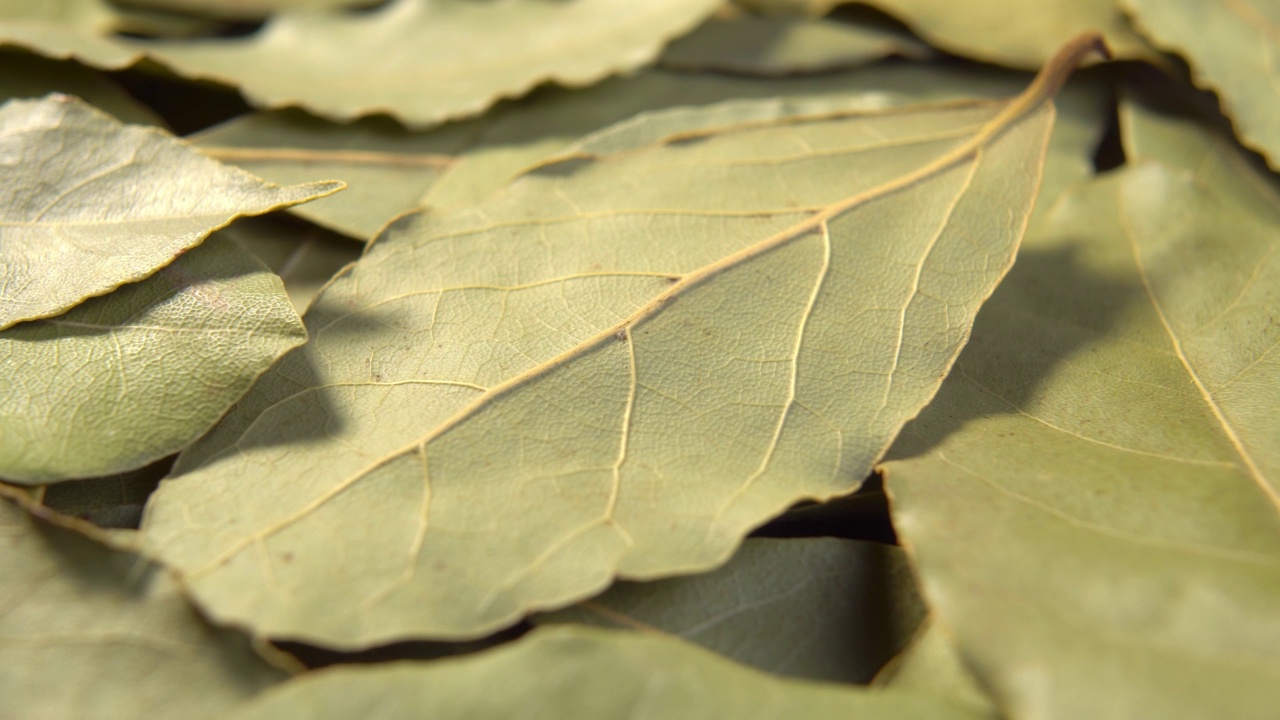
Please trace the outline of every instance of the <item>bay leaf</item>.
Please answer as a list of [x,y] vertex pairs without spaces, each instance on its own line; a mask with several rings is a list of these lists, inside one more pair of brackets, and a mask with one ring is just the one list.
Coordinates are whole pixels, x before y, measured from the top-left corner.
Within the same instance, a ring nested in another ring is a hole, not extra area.
[[42,506],[62,515],[82,519],[102,528],[128,530],[139,527],[146,500],[161,480],[171,469],[174,458],[170,456],[140,468],[107,476],[84,479],[28,488],[28,496]]
[[[692,130],[687,116],[673,109],[681,105],[703,106],[736,99],[778,98],[774,104],[754,103],[758,119],[839,109],[881,109],[896,105],[968,97],[1001,97],[1016,93],[1028,81],[1022,74],[987,71],[960,72],[935,65],[901,65],[868,67],[857,71],[779,80],[648,70],[626,78],[615,78],[582,90],[547,88],[519,102],[499,106],[481,118],[447,125],[425,132],[408,132],[386,118],[365,118],[347,125],[324,121],[295,110],[261,112],[238,118],[188,138],[206,153],[278,183],[293,183],[316,177],[334,177],[349,184],[346,191],[292,208],[292,213],[362,241],[371,238],[389,219],[420,206],[456,209],[476,203],[537,162],[567,150],[578,138],[643,112],[672,109],[667,121],[648,120],[638,123],[656,135],[671,129]],[[745,119],[745,106],[726,107],[720,116],[695,112],[705,126]]]
[[532,617],[537,625],[574,623],[670,634],[744,664],[778,675],[834,682],[865,683],[908,642],[925,613],[904,554],[898,547],[830,538],[783,539],[747,539],[727,564],[710,573],[644,583],[620,582],[600,596],[554,613]]
[[854,491],[905,421],[927,403],[966,340],[972,316],[1011,264],[1035,198],[1054,110],[1047,98],[1090,43],[1082,37],[1018,98],[729,126],[634,150],[545,164],[470,211],[408,215],[396,222],[313,303],[306,316],[313,340],[273,368],[208,437],[186,451],[150,502],[143,527],[146,551],[180,571],[195,598],[214,616],[261,633],[350,648],[407,636],[460,638],[480,636],[533,610],[562,606],[600,591],[615,577],[649,579],[722,565],[749,530],[801,498],[827,498]]
[[709,20],[689,34],[675,40],[660,57],[660,66],[673,69],[738,73],[750,75],[774,76],[827,71],[867,64],[891,55],[922,59],[929,57],[930,49],[904,32],[820,19],[768,19],[747,15],[730,18]]
[[1275,112],[1280,100],[1276,79],[1280,72],[1276,57],[1280,50],[1280,4],[1256,0],[1163,1],[1122,0],[1121,4],[1130,11],[1137,27],[1158,46],[1183,55],[1189,62],[1196,85],[1216,91],[1220,95],[1225,112],[1233,118],[1243,143],[1265,155],[1273,168],[1280,168],[1280,119]]
[[1280,434],[1272,409],[1279,400],[1275,354],[1280,328],[1270,321],[1280,280],[1276,181],[1191,119],[1157,115],[1132,104],[1124,110],[1131,166],[1075,188],[1027,240],[1019,264],[980,315],[971,341],[932,405],[902,435],[884,467],[899,536],[913,557],[926,596],[980,681],[1011,717],[1270,718],[1280,673],[1280,521],[1276,490]]
[[[892,15],[905,23],[926,42],[946,52],[1010,67],[1028,69],[1039,67],[1068,39],[1084,31],[1100,32],[1115,55],[1122,58],[1148,58],[1154,53],[1132,28],[1114,0],[970,0],[961,7],[945,0],[871,0],[867,4]],[[849,0],[800,0],[812,12],[825,12]]]
[[142,718],[184,720],[217,719],[263,689],[286,676],[257,657],[241,635],[208,626],[185,601],[165,572],[128,553],[110,550],[74,532],[33,519],[8,500],[0,499],[0,661],[6,669],[0,676],[0,706],[5,717],[80,720]]
[[[366,14],[283,13],[272,18],[256,35],[247,38],[196,43],[159,43],[146,46],[152,56],[185,76],[215,80],[237,86],[254,105],[269,108],[298,106],[330,119],[348,120],[376,112],[388,114],[407,126],[419,128],[481,113],[500,98],[522,96],[539,84],[551,82],[572,87],[585,86],[652,61],[667,41],[691,29],[719,6],[721,0],[653,0],[641,4],[624,0],[568,0],[551,4],[537,0],[502,0],[478,3],[470,0],[393,0],[385,7]],[[323,63],[327,50],[342,54],[343,63]],[[322,72],[323,82],[312,80]]]
[[490,717],[627,719],[644,718],[852,718],[861,717],[953,720],[992,717],[932,696],[888,689],[875,691],[841,685],[781,679],[736,664],[681,641],[658,635],[567,626],[541,629],[509,645],[464,658],[426,663],[401,662],[367,666],[341,666],[308,674],[264,693],[230,716],[231,720],[341,719],[373,715],[379,717],[486,718]]
[[0,107],[0,157],[11,170],[0,176],[0,287],[4,288],[4,301],[0,306],[0,331],[22,321],[55,316],[90,298],[147,277],[238,216],[266,212],[328,194],[342,187],[335,182],[279,187],[204,157],[159,129],[125,125],[72,97],[53,95],[41,100],[12,100]]
[[0,438],[0,478],[25,485],[106,475],[138,468],[181,449],[210,428],[268,366],[284,353],[305,341],[307,333],[284,293],[280,280],[232,242],[214,237],[147,279],[87,302],[56,318],[26,322],[0,333]]

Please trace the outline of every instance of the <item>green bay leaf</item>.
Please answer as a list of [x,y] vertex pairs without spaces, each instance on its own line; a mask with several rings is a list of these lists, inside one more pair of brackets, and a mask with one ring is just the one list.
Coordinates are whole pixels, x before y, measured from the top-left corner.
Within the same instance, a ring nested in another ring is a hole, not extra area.
[[970,667],[1008,715],[1054,717],[1270,718],[1280,674],[1280,494],[1280,430],[1274,413],[1280,328],[1270,321],[1280,280],[1275,181],[1195,123],[1130,106],[1124,111],[1132,166],[1074,188],[1028,239],[1018,266],[987,305],[975,326],[973,339],[934,402],[903,434],[884,467],[899,535],[913,556],[926,596]]
[[256,656],[243,636],[208,626],[188,604],[162,569],[150,565],[133,554],[110,550],[70,530],[49,525],[32,518],[8,500],[0,499],[0,661],[6,669],[0,676],[0,706],[5,717],[85,720],[129,718],[217,720],[251,696],[286,676]]
[[574,623],[667,633],[763,671],[792,677],[859,684],[868,682],[886,661],[903,648],[925,614],[904,554],[894,546],[829,538],[785,539],[748,539],[726,565],[710,573],[643,583],[619,582],[602,595],[556,613],[534,616],[536,625]]
[[12,169],[0,176],[0,266],[0,330],[28,320],[55,316],[90,298],[147,277],[238,216],[267,212],[328,194],[342,186],[335,182],[280,187],[209,159],[158,129],[124,125],[76,99],[55,95],[39,100],[13,100],[0,107],[0,155]]
[[1123,0],[1121,4],[1131,12],[1138,28],[1160,47],[1182,54],[1190,64],[1197,85],[1218,91],[1224,110],[1232,117],[1245,144],[1263,153],[1274,168],[1280,167],[1280,116],[1276,111],[1280,98],[1277,80],[1280,76],[1280,4],[1263,0]]
[[137,468],[180,450],[205,432],[274,360],[306,340],[306,331],[284,292],[279,279],[232,242],[215,236],[147,279],[89,301],[56,318],[27,322],[0,332],[0,437],[0,478],[27,485],[106,475]]
[[266,692],[229,717],[233,720],[343,719],[359,716],[457,718],[595,718],[600,720],[646,718],[841,718],[872,717],[893,720],[959,720],[992,717],[939,697],[890,689],[870,690],[841,685],[781,679],[736,664],[676,639],[655,635],[569,626],[541,629],[512,644],[465,658],[427,663],[400,662],[366,666],[343,666],[311,673]]
[[723,564],[749,530],[803,497],[832,497],[855,489],[906,420],[926,404],[967,338],[971,318],[1011,264],[1035,198],[1054,110],[1043,98],[1087,44],[1079,43],[1019,98],[734,125],[607,155],[569,157],[542,166],[470,211],[408,215],[395,223],[313,303],[306,317],[313,341],[275,367],[202,442],[187,451],[150,503],[143,528],[147,551],[181,571],[195,596],[214,616],[268,633],[351,647],[407,635],[454,638],[483,635],[534,609],[562,606],[601,590],[615,575],[644,580]]

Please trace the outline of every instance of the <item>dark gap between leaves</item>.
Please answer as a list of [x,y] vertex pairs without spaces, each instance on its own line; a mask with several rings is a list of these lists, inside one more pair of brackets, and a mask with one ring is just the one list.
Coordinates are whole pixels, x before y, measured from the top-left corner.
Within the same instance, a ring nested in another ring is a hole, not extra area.
[[783,538],[830,537],[897,545],[897,538],[890,518],[887,497],[884,492],[883,479],[879,473],[873,473],[855,493],[822,503],[810,501],[801,502],[751,533],[750,537]]
[[514,626],[477,640],[456,642],[422,641],[408,641],[392,643],[357,651],[345,652],[292,641],[271,641],[274,647],[292,656],[311,670],[342,664],[368,664],[402,660],[438,660],[472,654],[518,639],[533,628],[528,622],[522,622]]

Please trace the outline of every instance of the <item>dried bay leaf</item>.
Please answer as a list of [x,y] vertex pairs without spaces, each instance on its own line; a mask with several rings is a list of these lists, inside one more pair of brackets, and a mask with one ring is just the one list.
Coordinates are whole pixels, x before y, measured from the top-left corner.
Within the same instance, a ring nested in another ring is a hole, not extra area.
[[107,549],[67,529],[50,526],[32,518],[9,501],[0,499],[0,661],[6,669],[0,676],[0,712],[4,717],[84,720],[130,718],[217,719],[264,688],[284,678],[284,673],[265,664],[239,635],[207,626],[159,568],[151,567],[134,555]]
[[[1016,93],[1027,81],[1016,73],[957,71],[929,65],[890,65],[814,77],[762,79],[648,70],[631,77],[610,79],[583,91],[548,88],[518,102],[496,108],[483,117],[420,133],[408,132],[384,118],[366,118],[344,126],[294,111],[270,111],[244,116],[190,137],[206,153],[278,183],[293,183],[316,177],[333,177],[348,183],[347,191],[293,208],[290,212],[360,240],[370,238],[389,220],[420,205],[438,209],[458,208],[476,203],[537,162],[565,150],[580,137],[641,113],[684,106],[701,106],[738,99],[778,98],[774,104],[752,103],[756,119],[843,109],[881,109],[896,105],[968,97],[1003,97]],[[672,128],[689,130],[688,121],[673,110],[672,122],[638,121],[656,136]],[[705,126],[744,119],[745,107],[732,107],[722,117],[696,112]]]
[[274,216],[259,218],[245,218],[221,231],[222,235],[235,241],[255,256],[280,277],[290,300],[299,314],[303,313],[320,290],[346,265],[356,261],[360,256],[361,247],[338,235],[299,221],[287,222]]
[[[1153,54],[1142,38],[1135,33],[1114,0],[969,0],[962,7],[946,0],[869,0],[869,4],[902,20],[923,39],[938,48],[959,55],[1015,68],[1032,69],[1044,63],[1062,43],[1081,32],[1100,32],[1116,56],[1124,58],[1147,58]],[[810,12],[825,12],[849,0],[780,0],[785,4],[804,4]]]
[[282,188],[204,157],[158,129],[124,125],[76,99],[56,95],[37,101],[13,100],[0,107],[0,156],[11,169],[0,177],[0,281],[0,331],[22,321],[58,315],[89,298],[145,278],[237,216],[267,212],[335,192],[342,185],[333,181]]
[[233,720],[345,719],[373,714],[378,717],[487,718],[491,717],[632,719],[645,718],[858,718],[961,720],[992,717],[932,695],[887,689],[875,691],[841,685],[780,679],[739,665],[670,637],[567,626],[541,629],[514,643],[469,657],[429,663],[398,662],[365,667],[347,666],[314,672],[265,692],[229,717]]
[[615,576],[646,579],[710,568],[724,562],[749,530],[801,498],[827,498],[854,490],[903,424],[928,401],[967,337],[970,319],[1011,263],[1034,200],[1054,111],[1046,97],[1090,44],[1072,45],[1019,99],[739,124],[611,155],[572,157],[541,167],[471,211],[410,215],[395,223],[314,302],[306,317],[313,341],[278,364],[204,440],[187,450],[149,504],[143,528],[146,551],[181,571],[194,596],[213,616],[272,635],[354,647],[408,635],[444,638],[477,637],[534,609],[562,606],[601,590]]
[[894,546],[827,538],[789,539],[748,539],[725,566],[707,574],[642,583],[617,583],[602,595],[558,612],[532,618],[537,625],[575,623],[671,634],[742,663],[774,674],[830,682],[867,683],[887,660],[904,647],[925,614],[903,552]]
[[929,48],[905,33],[821,19],[766,19],[747,15],[706,22],[691,33],[674,41],[661,56],[660,66],[673,69],[740,73],[748,75],[775,76],[836,70],[869,63],[891,55],[923,59],[930,55]]
[[932,405],[903,433],[884,467],[900,539],[912,554],[926,595],[980,681],[1009,715],[1051,717],[1271,717],[1280,673],[1280,515],[1276,480],[1280,459],[1275,354],[1280,332],[1273,321],[1280,223],[1275,180],[1196,123],[1129,105],[1124,113],[1130,167],[1075,188],[1028,238],[1019,265],[984,309],[969,345]]
[[1198,85],[1215,90],[1221,97],[1224,110],[1233,118],[1243,143],[1264,154],[1273,168],[1280,168],[1280,97],[1277,82],[1280,72],[1276,54],[1280,51],[1280,5],[1264,0],[1175,0],[1155,2],[1148,0],[1124,0],[1120,3],[1130,11],[1138,28],[1159,46],[1184,55],[1191,66],[1192,76]]
[[306,340],[306,332],[277,278],[232,242],[215,236],[142,282],[130,284],[106,296],[94,298],[58,317],[24,323],[0,332],[0,435],[0,478],[24,485],[107,475],[137,468],[177,451],[205,432],[274,360]]
[[[257,106],[271,108],[299,106],[330,119],[348,120],[376,112],[387,113],[406,125],[419,128],[481,113],[499,99],[523,95],[537,85],[550,82],[572,87],[587,86],[614,74],[634,69],[653,59],[667,41],[689,30],[718,7],[720,0],[653,0],[641,4],[624,0],[568,0],[552,3],[530,0],[393,0],[388,6],[366,14],[298,13],[277,15],[255,37],[195,44],[168,43],[147,45],[149,54],[185,76],[216,80],[236,86]],[[327,47],[343,53],[344,63],[326,63],[315,55]]]
[[378,4],[379,0],[116,0],[122,7],[152,9],[178,13],[201,14],[224,18],[247,19],[260,19],[277,12],[330,10],[340,8],[360,7]]

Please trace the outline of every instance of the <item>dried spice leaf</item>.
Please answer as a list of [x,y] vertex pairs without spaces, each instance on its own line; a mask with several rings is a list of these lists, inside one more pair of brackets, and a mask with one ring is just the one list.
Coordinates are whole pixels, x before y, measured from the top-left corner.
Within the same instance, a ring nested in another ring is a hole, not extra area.
[[967,338],[971,318],[1009,267],[1032,209],[1053,116],[1048,97],[1096,37],[1071,44],[1022,96],[1013,99],[729,126],[639,149],[546,164],[472,211],[410,215],[395,223],[313,303],[307,317],[314,339],[274,368],[210,435],[179,458],[178,473],[154,494],[143,527],[146,551],[181,570],[196,599],[215,616],[269,634],[353,647],[406,636],[474,637],[511,622],[533,609],[561,606],[601,590],[615,575],[643,579],[713,567],[725,561],[749,529],[803,497],[828,497],[853,490],[907,420],[927,403]]
[[54,95],[37,101],[15,100],[0,106],[0,159],[13,170],[0,176],[0,331],[22,321],[56,316],[88,299],[150,276],[236,217],[267,212],[328,194],[342,187],[335,181],[282,188],[207,158],[158,129],[125,125],[76,99]]

